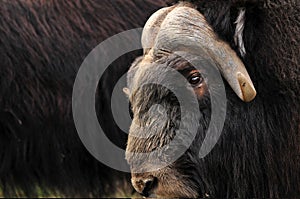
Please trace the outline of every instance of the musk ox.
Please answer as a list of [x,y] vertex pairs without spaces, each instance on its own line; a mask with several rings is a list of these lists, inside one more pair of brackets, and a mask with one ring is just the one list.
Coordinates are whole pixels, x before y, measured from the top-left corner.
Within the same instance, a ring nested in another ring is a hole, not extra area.
[[[195,0],[187,2],[181,2],[157,11],[146,23],[142,38],[145,54],[133,63],[128,74],[128,86],[125,90],[130,100],[133,118],[129,133],[126,154],[126,158],[132,169],[132,183],[135,189],[145,196],[180,197],[295,197],[300,195],[300,117],[299,88],[300,78],[300,37],[299,33],[300,29],[299,17],[300,5],[298,1],[280,0],[276,1],[242,0],[209,1]],[[217,96],[218,92],[216,80],[207,75],[207,71],[216,65],[225,80],[227,110],[224,126],[221,136],[211,152],[204,157],[199,157],[199,151],[212,119],[213,102],[211,96]],[[185,96],[196,96],[198,103],[190,102],[191,106],[183,111],[177,95],[178,86]],[[183,147],[185,152],[174,161],[167,159]],[[197,133],[191,145],[186,146],[185,142],[196,128]],[[165,154],[153,155],[155,151],[172,147],[172,154],[165,150]],[[175,77],[178,72],[185,79],[178,83]],[[182,138],[174,145],[170,145],[177,136]],[[199,110],[199,114],[193,114],[194,109]],[[200,69],[193,63],[200,63]]]
[[[75,129],[71,109],[73,85],[77,71],[84,59],[93,48],[107,38],[122,31],[143,26],[149,16],[158,9],[167,5],[162,1],[144,1],[134,0],[126,1],[120,0],[110,1],[74,0],[70,1],[50,0],[12,0],[0,2],[0,61],[1,65],[0,80],[0,195],[9,196],[37,196],[43,192],[42,196],[54,191],[67,196],[100,196],[111,194],[118,189],[117,184],[122,182],[124,175],[104,166],[93,158],[82,145]],[[99,102],[98,109],[99,117],[110,139],[117,145],[125,149],[126,136],[115,124],[106,122],[112,120],[110,109],[106,104],[110,102],[109,98],[113,87],[117,80],[128,68],[133,60],[141,52],[137,51],[125,55],[114,62],[100,83],[97,98]]]

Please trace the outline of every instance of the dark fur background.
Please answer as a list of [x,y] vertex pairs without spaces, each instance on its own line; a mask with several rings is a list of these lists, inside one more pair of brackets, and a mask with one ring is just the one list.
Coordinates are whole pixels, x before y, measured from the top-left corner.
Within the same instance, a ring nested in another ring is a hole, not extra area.
[[[162,1],[145,1],[101,0],[97,1],[87,0],[13,0],[7,1],[0,1],[0,186],[6,196],[16,196],[17,192],[23,192],[28,196],[36,196],[39,192],[37,187],[58,191],[67,196],[98,196],[112,194],[123,184],[125,174],[117,172],[102,165],[89,154],[81,143],[74,126],[71,109],[73,85],[77,71],[84,59],[93,48],[107,38],[122,31],[143,26],[149,16],[156,10],[165,5]],[[113,63],[111,68],[102,79],[99,88],[99,115],[103,117],[100,122],[106,124],[106,130],[110,139],[125,149],[126,136],[112,122],[112,117],[108,105],[114,82],[127,70],[133,59],[142,52],[134,52],[125,55]]]

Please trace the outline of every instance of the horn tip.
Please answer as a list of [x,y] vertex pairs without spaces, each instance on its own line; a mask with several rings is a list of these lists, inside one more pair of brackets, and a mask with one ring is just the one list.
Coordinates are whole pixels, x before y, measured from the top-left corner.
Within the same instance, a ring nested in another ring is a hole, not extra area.
[[246,78],[242,73],[238,73],[238,79],[242,95],[240,96],[239,96],[242,100],[246,102],[250,102],[255,98],[257,93],[252,82],[250,78]]

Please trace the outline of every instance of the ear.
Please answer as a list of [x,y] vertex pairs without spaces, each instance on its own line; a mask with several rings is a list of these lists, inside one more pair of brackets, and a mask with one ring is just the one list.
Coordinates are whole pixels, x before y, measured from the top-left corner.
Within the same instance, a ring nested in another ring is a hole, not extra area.
[[123,91],[128,98],[130,93],[128,88],[126,86],[125,88],[124,86]]

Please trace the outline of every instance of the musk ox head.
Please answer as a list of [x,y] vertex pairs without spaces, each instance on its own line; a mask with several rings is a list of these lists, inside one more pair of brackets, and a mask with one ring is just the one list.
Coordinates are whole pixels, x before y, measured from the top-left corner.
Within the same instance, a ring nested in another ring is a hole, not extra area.
[[197,165],[204,164],[199,157],[199,150],[206,133],[211,117],[211,94],[218,95],[218,88],[220,83],[214,75],[217,69],[227,81],[237,95],[244,101],[249,102],[255,97],[256,92],[249,76],[243,64],[229,45],[217,38],[212,29],[207,23],[204,18],[191,4],[181,3],[174,6],[162,9],[153,14],[145,26],[142,38],[142,42],[144,49],[144,55],[136,60],[132,65],[128,74],[128,86],[125,90],[129,98],[133,115],[133,119],[130,129],[126,154],[126,158],[131,167],[132,173],[132,184],[137,191],[147,197],[152,194],[164,197],[193,197],[204,196],[206,184],[202,179]]

